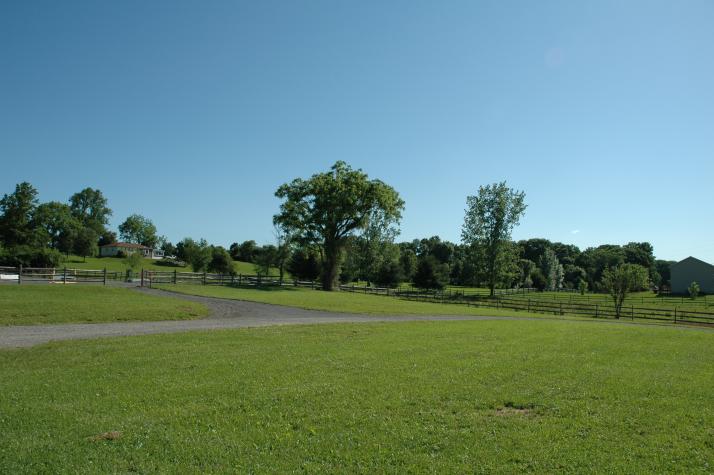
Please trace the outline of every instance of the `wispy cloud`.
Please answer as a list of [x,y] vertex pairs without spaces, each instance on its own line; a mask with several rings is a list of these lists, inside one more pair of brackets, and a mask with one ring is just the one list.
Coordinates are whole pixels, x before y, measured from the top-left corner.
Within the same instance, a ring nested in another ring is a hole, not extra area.
[[581,232],[580,231],[579,229],[574,229],[576,230],[572,230],[571,233],[571,234],[575,235]]

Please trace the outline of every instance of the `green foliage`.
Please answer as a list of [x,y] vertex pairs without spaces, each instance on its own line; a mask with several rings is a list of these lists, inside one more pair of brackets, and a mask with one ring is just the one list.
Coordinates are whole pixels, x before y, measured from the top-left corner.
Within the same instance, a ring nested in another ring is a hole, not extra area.
[[380,286],[385,287],[395,288],[403,281],[403,277],[401,271],[402,270],[399,262],[395,260],[390,260],[386,261],[383,261],[376,273],[374,279],[375,283]]
[[128,268],[135,272],[140,270],[144,260],[141,251],[134,251],[136,252],[131,252],[123,258],[123,261],[127,268]]
[[544,254],[541,256],[540,267],[545,277],[545,289],[550,291],[562,289],[562,287],[564,272],[563,267],[559,262],[557,256],[551,248],[545,250]]
[[424,289],[434,289],[438,290],[443,289],[448,282],[449,274],[449,270],[447,265],[438,261],[434,256],[429,255],[418,258],[416,271],[413,278],[413,283],[416,287]]
[[325,265],[323,271],[323,289],[332,290],[339,276],[340,259],[347,239],[353,234],[365,231],[376,216],[387,223],[397,223],[400,218],[404,203],[394,189],[379,180],[369,180],[367,175],[360,170],[354,170],[344,162],[338,160],[329,172],[316,174],[306,180],[298,178],[279,187],[276,193],[277,197],[284,200],[280,207],[280,213],[274,216],[274,223],[287,230],[298,239],[305,243],[322,246]]
[[273,268],[277,261],[278,250],[276,246],[272,245],[265,245],[254,256],[254,266],[255,272],[259,275],[269,275],[272,268]]
[[588,285],[586,280],[581,278],[579,281],[578,286],[578,290],[579,288],[580,295],[585,295],[586,291],[587,293]]
[[233,264],[231,257],[227,250],[220,246],[211,246],[210,253],[211,251],[211,259],[207,266],[208,272],[223,274],[230,274],[234,273]]
[[258,251],[258,246],[254,240],[247,240],[240,244],[236,243],[231,244],[229,251],[230,251],[231,256],[234,260],[239,261],[250,263],[254,263],[254,258]]
[[94,229],[87,227],[81,227],[75,234],[72,248],[74,253],[83,257],[97,255],[98,245],[97,247],[98,236]]
[[72,252],[74,245],[74,241],[81,228],[81,223],[72,215],[71,208],[66,204],[58,202],[47,202],[39,205],[35,211],[32,220],[41,245],[50,247],[64,253]]
[[33,216],[38,204],[37,191],[29,182],[23,182],[16,185],[15,190],[11,195],[5,194],[0,201],[0,240],[5,246],[10,247],[21,245],[34,245],[36,240],[35,231],[32,220]]
[[139,244],[146,246],[150,248],[155,248],[158,242],[157,230],[152,221],[138,214],[131,214],[119,227],[120,237],[127,242]]
[[615,306],[616,318],[620,318],[622,306],[629,292],[642,289],[646,287],[648,283],[648,270],[641,266],[636,264],[623,264],[614,268],[608,268],[603,272],[602,283],[604,287],[612,297]]
[[57,266],[61,260],[61,254],[56,250],[44,247],[37,247],[25,245],[2,248],[0,255],[0,265],[16,267],[21,265],[25,267],[51,268]]
[[108,201],[99,189],[93,189],[88,187],[70,197],[70,205],[73,215],[81,222],[83,226],[90,228],[99,236],[106,232],[106,225],[110,216],[112,215],[112,210],[107,207]]
[[190,238],[185,238],[177,244],[177,254],[178,258],[189,264],[194,272],[200,272],[205,271],[212,257],[211,249],[205,239],[203,239],[196,241]]
[[492,297],[496,285],[506,274],[513,271],[514,261],[517,255],[509,249],[512,229],[518,224],[527,206],[525,202],[525,194],[507,187],[506,182],[479,187],[477,195],[467,197],[467,206],[462,233],[462,238],[465,244],[479,247],[484,258],[487,279]]
[[298,247],[292,254],[287,264],[287,268],[292,276],[299,280],[305,280],[314,281],[320,276],[321,269],[318,251],[305,247]]
[[696,299],[700,292],[700,288],[699,284],[695,281],[694,281],[689,285],[688,289],[688,292],[692,300],[696,300]]

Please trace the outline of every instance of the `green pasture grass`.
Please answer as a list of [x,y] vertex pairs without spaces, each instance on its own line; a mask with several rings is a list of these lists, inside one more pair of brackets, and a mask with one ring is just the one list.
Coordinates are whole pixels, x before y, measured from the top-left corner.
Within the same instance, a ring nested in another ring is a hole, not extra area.
[[[123,258],[109,257],[88,257],[85,259],[78,256],[70,256],[69,258],[65,258],[63,262],[59,264],[60,269],[66,267],[72,269],[101,270],[106,268],[108,272],[118,272],[125,273],[129,268],[125,263]],[[168,266],[157,264],[161,260],[143,258],[140,267],[137,272],[142,268],[146,270],[170,272],[192,272],[191,266]],[[234,267],[236,273],[247,275],[256,275],[254,264],[240,261],[233,261]],[[271,274],[278,275],[278,269],[271,269]]]
[[[653,308],[672,309],[685,307],[692,310],[710,311],[714,309],[714,298],[707,296],[702,296],[695,299],[678,296],[658,295],[651,292],[634,292],[629,294],[623,305],[627,307]],[[562,292],[531,292],[527,293],[515,293],[502,296],[511,299],[525,299],[588,304],[613,305],[613,298],[608,294],[588,293],[584,295],[578,293]]]
[[80,322],[147,321],[190,319],[207,315],[208,309],[202,304],[173,298],[143,294],[130,289],[78,284],[44,284],[18,285],[2,284],[0,288],[0,325],[26,325]]
[[354,293],[343,291],[330,292],[294,287],[254,287],[250,288],[212,285],[177,284],[160,284],[153,287],[193,295],[241,300],[318,310],[337,312],[379,315],[517,315],[533,316],[537,314],[487,308],[480,308],[458,304],[447,304],[411,301],[388,296]]
[[714,332],[669,328],[535,320],[525,321],[429,322],[291,326],[61,342],[28,349],[0,351],[0,473],[675,473],[710,473],[714,464],[714,392],[712,388]]

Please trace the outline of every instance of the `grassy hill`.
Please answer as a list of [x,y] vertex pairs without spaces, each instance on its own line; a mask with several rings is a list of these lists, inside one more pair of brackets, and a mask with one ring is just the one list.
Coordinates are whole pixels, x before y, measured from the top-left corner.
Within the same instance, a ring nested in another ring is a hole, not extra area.
[[[110,272],[125,272],[128,268],[123,259],[114,257],[88,257],[85,259],[81,257],[71,255],[62,262],[58,267],[65,267],[75,269],[85,269],[100,270],[105,268]],[[146,270],[164,271],[193,272],[190,266],[179,267],[167,266],[158,264],[159,260],[144,258],[142,264],[142,268]],[[234,261],[234,268],[236,273],[243,274],[252,275],[256,274],[253,263],[238,261]],[[278,275],[278,269],[273,269],[272,274]]]

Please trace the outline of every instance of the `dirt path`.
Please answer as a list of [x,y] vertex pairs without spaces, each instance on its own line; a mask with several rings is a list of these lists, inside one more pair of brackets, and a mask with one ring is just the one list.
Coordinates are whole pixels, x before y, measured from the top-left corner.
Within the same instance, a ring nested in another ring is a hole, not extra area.
[[45,343],[50,341],[181,332],[189,331],[269,326],[278,325],[358,322],[447,320],[478,320],[505,319],[510,317],[474,316],[377,316],[319,311],[251,302],[177,294],[153,289],[138,289],[136,291],[165,296],[169,293],[172,297],[203,303],[210,309],[208,318],[197,320],[104,323],[90,323],[16,326],[0,327],[0,348],[27,347]]

